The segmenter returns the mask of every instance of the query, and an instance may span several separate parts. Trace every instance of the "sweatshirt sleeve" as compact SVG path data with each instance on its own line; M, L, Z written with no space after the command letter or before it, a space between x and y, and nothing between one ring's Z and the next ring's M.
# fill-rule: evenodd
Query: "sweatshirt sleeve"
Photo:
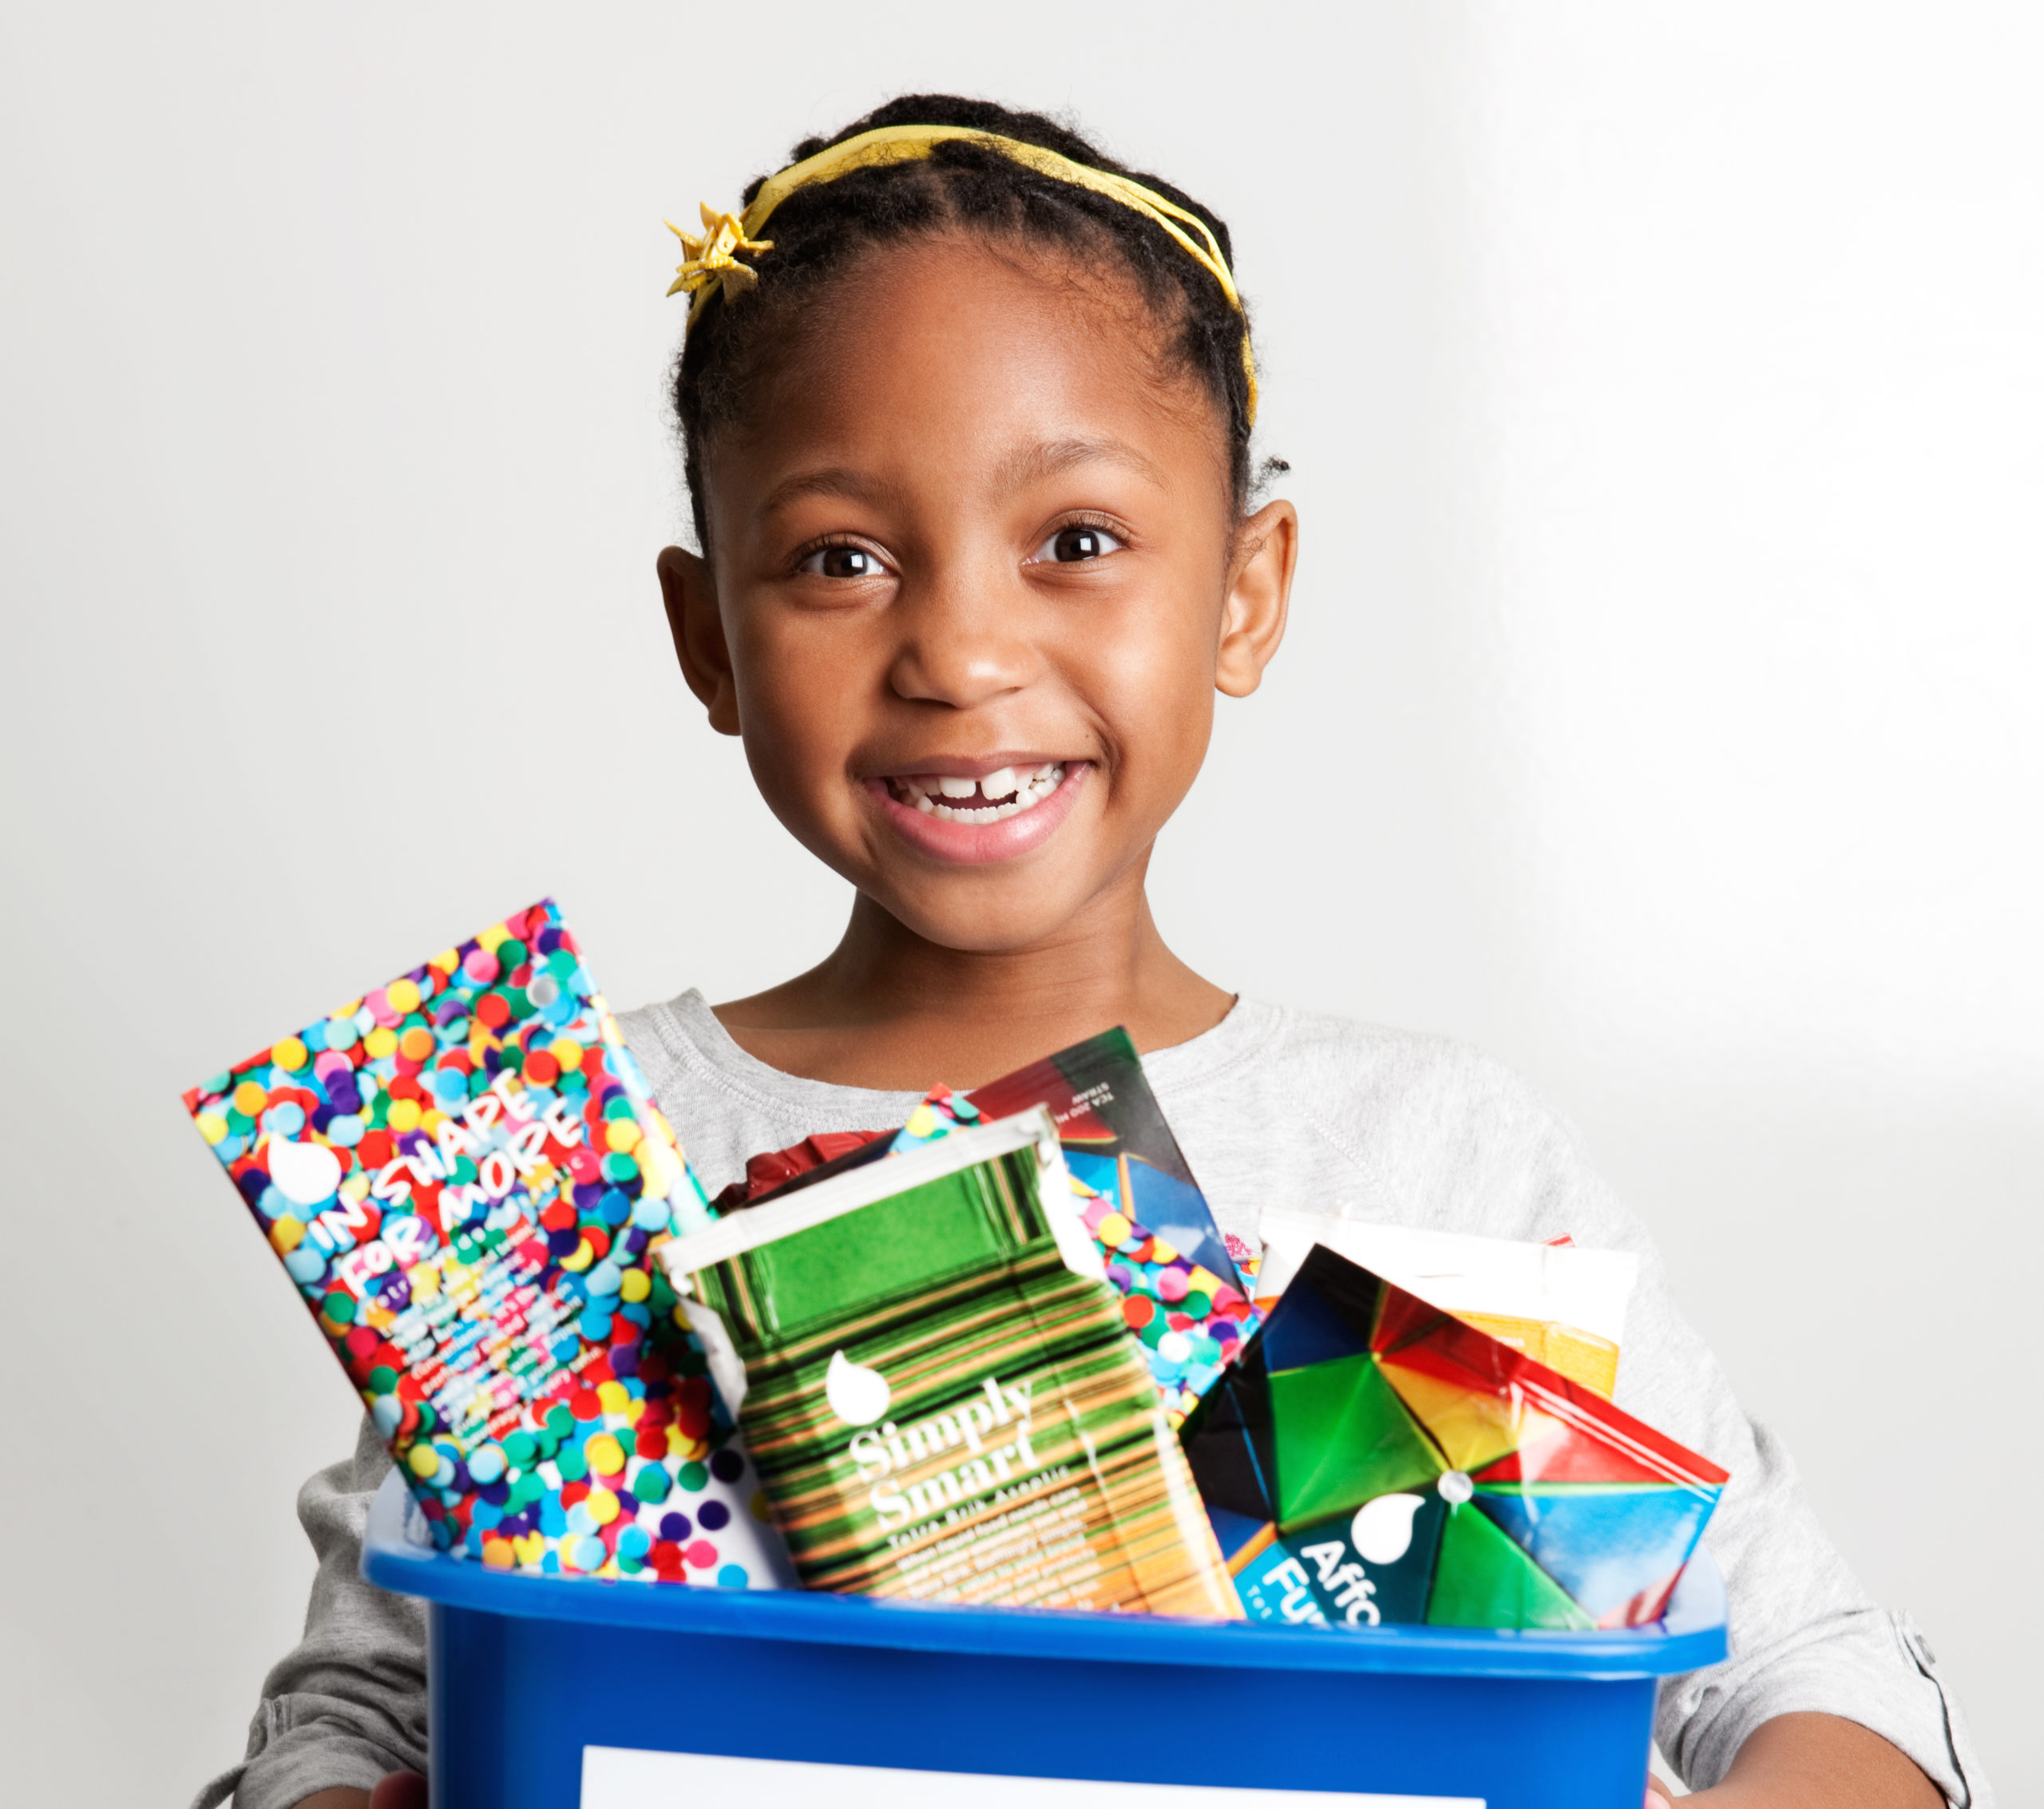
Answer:
M1413 1151L1409 1172L1428 1173L1456 1228L1543 1241L1567 1233L1583 1246L1634 1250L1642 1260L1622 1343L1616 1400L1630 1412L1717 1463L1731 1475L1703 1540L1723 1573L1729 1593L1730 1657L1719 1666L1665 1682L1657 1714L1657 1739L1672 1765L1692 1791L1721 1782L1745 1741L1763 1722L1792 1712L1818 1712L1850 1719L1883 1736L1919 1765L1955 1809L1991 1809L1993 1800L1959 1707L1927 1645L1909 1617L1872 1603L1820 1525L1781 1439L1744 1413L1716 1356L1676 1308L1663 1261L1642 1225L1594 1171L1576 1136L1503 1063L1453 1047L1436 1050L1442 1070L1427 1122L1439 1166Z
M355 1456L314 1475L299 1492L297 1514L319 1560L302 1640L267 1675L250 1729L245 1760L210 1782L196 1797L192 1809L213 1809L232 1800L236 1809L289 1809L316 1791L340 1786L367 1789L390 1771L426 1768L426 1628L422 1603L378 1589L361 1577L359 1565L369 1503L391 1464L374 1427L365 1419Z
M1691 1788L1705 1788L1723 1779L1743 1743L1764 1721L1794 1712L1824 1712L1852 1720L1882 1736L1919 1766L1955 1809L1992 1809L1993 1800L1960 1712L1927 1643L1908 1617L1872 1603L1818 1522L1785 1445L1772 1431L1743 1414L1714 1356L1674 1308L1658 1257L1647 1247L1621 1361L1620 1404L1713 1459L1732 1476L1703 1542L1725 1573L1730 1605L1729 1659L1711 1669L1666 1680L1657 1712L1657 1738L1671 1763Z
M1543 1242L1567 1233L1584 1247L1630 1250L1641 1259L1622 1344L1618 1404L1730 1473L1703 1542L1723 1573L1729 1597L1730 1657L1708 1670L1665 1681L1655 1729L1662 1752L1693 1791L1722 1780L1745 1740L1766 1720L1796 1711L1830 1713L1867 1726L1915 1761L1956 1809L1991 1809L1993 1799L1959 1709L1929 1646L1907 1615L1887 1611L1870 1600L1818 1522L1781 1440L1744 1414L1716 1357L1676 1308L1663 1263L1643 1226L1595 1173L1575 1135L1507 1065L1460 1044L1291 1012L1255 1060L1222 1077L1184 1119L1196 1172L1220 1179L1222 1195L1283 1197L1337 1216ZM1289 1122L1306 1132L1289 1146L1319 1149L1323 1159L1292 1172L1267 1127Z

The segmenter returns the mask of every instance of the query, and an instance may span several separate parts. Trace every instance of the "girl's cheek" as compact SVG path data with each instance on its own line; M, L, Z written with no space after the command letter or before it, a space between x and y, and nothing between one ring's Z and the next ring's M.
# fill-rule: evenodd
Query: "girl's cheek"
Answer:
M740 714L750 765L776 813L818 821L848 813L852 808L842 783L849 751L868 730L862 701L869 692L842 660L817 659L799 646L750 649L757 656L740 675Z
M1194 611L1144 609L1119 622L1066 643L1061 661L1075 688L1093 701L1110 722L1143 743L1176 741L1191 731L1203 742L1213 686L1213 644L1218 623L1209 624Z
M781 733L800 733L806 724L830 713L843 687L827 682L834 671L842 679L848 663L844 635L818 631L832 626L828 619L802 620L790 612L766 609L751 612L747 629L732 651L742 702L749 702L764 726L770 720Z

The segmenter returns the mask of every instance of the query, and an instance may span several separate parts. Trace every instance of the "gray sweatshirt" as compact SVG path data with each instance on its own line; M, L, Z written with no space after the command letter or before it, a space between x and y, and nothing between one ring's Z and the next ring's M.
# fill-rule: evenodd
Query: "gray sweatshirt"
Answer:
M1732 1658L1712 1669L1668 1680L1661 1693L1656 1734L1671 1763L1693 1790L1716 1783L1754 1728L1781 1713L1816 1710L1847 1717L1877 1732L1912 1759L1958 1807L1993 1803L1959 1708L1926 1642L1908 1617L1872 1605L1818 1524L1780 1441L1741 1412L1715 1359L1674 1308L1662 1266L1643 1229L1591 1170L1573 1134L1503 1064L1452 1043L1243 1000L1210 1032L1145 1057L1145 1069L1222 1229L1253 1241L1266 1203L1339 1217L1544 1242L1567 1233L1581 1245L1638 1253L1642 1269L1626 1324L1616 1399L1631 1413L1721 1465L1732 1476L1705 1538L1729 1590ZM267 1676L244 1760L202 1790L194 1808L285 1809L323 1787L369 1786L390 1770L425 1767L426 1730L423 1609L366 1585L357 1570L366 1505L390 1465L366 1421L355 1454L305 1484L298 1510L319 1561L303 1640ZM904 1122L917 1096L830 1085L781 1074L743 1052L694 992L623 1017L625 1033L710 1192L740 1177L747 1158L824 1130L882 1130Z

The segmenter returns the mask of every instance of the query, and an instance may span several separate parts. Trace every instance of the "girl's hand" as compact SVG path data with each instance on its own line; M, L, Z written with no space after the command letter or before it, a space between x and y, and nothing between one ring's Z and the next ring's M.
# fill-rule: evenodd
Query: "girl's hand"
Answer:
M1689 1809L1944 1809L1944 1796L1915 1764L1880 1736L1844 1718L1808 1712L1785 1714L1757 1728L1741 1747L1727 1776L1715 1787L1678 1799L1657 1779L1650 1777L1643 1809L1666 1809L1676 1801Z
M339 1787L320 1791L297 1804L296 1809L428 1809L427 1781L422 1775L410 1771L386 1775L370 1791Z

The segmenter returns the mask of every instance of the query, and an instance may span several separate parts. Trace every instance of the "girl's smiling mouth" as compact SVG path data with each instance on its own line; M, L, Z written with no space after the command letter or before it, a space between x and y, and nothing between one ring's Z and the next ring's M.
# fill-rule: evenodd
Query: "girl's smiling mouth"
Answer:
M998 762L940 759L915 772L885 774L864 781L862 787L897 832L920 851L947 862L978 865L1013 858L1042 844L1064 820L1092 767L1089 761L1023 757L1003 757Z

